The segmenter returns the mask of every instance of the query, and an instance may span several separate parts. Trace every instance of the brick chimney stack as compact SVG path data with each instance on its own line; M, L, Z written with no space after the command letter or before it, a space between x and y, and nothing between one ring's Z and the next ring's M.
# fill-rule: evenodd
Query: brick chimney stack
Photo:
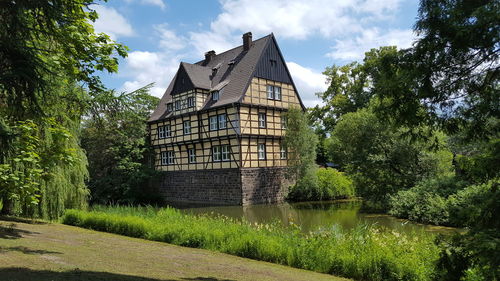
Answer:
M246 32L248 33L243 34L243 47L244 51L248 51L250 48L252 44L252 33L250 32Z
M214 56L216 56L216 52L213 50L206 52L205 55L205 59L204 63L205 65L209 63Z

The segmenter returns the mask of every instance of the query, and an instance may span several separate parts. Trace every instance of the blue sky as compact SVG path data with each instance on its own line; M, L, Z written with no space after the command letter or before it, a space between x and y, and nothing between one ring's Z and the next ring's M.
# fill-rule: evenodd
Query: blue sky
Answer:
M214 50L218 53L242 44L241 37L244 32L252 31L254 40L273 32L277 39L295 83L306 106L312 106L320 102L314 93L326 90L325 78L321 73L328 66L345 64L357 60L362 60L365 52L372 48L387 45L396 45L401 48L409 47L415 38L412 27L417 17L418 0L214 0L110 0L93 6L101 16L94 25L97 32L105 32L118 42L125 44L130 48L129 56L121 61L119 72L111 75L107 74L102 75L103 80L108 87L124 91L131 91L155 81L151 94L161 97L176 71L181 61L192 63L203 59L205 51Z

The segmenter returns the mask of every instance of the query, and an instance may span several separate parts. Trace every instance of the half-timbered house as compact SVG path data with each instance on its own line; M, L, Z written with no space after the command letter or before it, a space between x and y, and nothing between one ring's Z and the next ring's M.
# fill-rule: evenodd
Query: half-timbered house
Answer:
M293 106L304 108L273 33L254 41L250 32L243 35L243 44L220 54L210 51L205 54L205 59L193 64L181 62L178 70L148 122L155 155L155 168L164 172L160 185L160 192L167 201L176 201L242 205L282 201L288 184L284 176L288 153L282 143L287 121L283 113Z

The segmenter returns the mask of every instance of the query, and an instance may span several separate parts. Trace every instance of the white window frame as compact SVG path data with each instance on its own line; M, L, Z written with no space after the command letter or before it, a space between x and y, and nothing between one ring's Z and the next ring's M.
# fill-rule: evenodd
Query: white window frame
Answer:
M281 144L280 147L280 159L285 160L286 160L288 155L286 146L283 144Z
M227 118L226 114L221 114L219 115L218 116L218 129L223 129L227 128Z
M258 159L261 160L265 160L266 158L266 147L265 143L259 143L258 146Z
M267 85L266 89L267 93L267 98L272 100L273 98L274 100L274 87L271 85Z
M277 86L274 86L274 99L277 100L281 100L281 87Z
M281 129L287 129L288 124L288 120L287 116L282 115L281 118Z
M173 110L173 105L170 101L170 103L167 103L167 110L168 112L172 112Z
M220 162L221 160L221 146L213 146L212 149L212 158L213 162Z
M188 108L195 107L195 98L193 97L189 97L188 96L187 101Z
M224 161L229 161L230 159L230 149L229 145L222 145L221 148L221 160Z
M174 164L175 155L174 151L168 151L166 152L167 154L167 165L171 165Z
M212 94L212 100L215 101L219 100L220 96L220 92L218 91L213 91Z
M218 128L218 116L216 115L212 116L210 116L209 119L209 127L210 131L216 131Z
M258 115L258 122L259 128L266 128L266 120L267 118L266 113L259 112Z
M168 160L167 151L163 151L160 153L160 157L161 165L168 165Z
M158 126L157 129L158 139L164 139L165 137L165 130L164 126Z
M182 101L178 100L176 101L175 102L175 109L176 111L181 110L181 102Z
M183 131L184 135L188 135L191 134L191 122L190 120L187 120L183 121Z
M165 138L171 137L171 125L166 125L164 126Z
M188 150L188 162L191 163L196 163L196 150L195 148L191 148L189 149Z

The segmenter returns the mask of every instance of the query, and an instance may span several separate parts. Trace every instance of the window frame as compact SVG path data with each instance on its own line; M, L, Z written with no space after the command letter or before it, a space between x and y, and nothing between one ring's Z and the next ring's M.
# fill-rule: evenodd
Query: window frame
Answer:
M264 143L258 143L257 151L258 155L258 160L266 160L266 144ZM261 147L263 148L261 151ZM261 155L262 152L262 157Z
M261 128L266 128L267 126L267 114L264 112L259 112L258 115L258 127ZM263 117L262 119L260 118Z
M176 100L174 104L175 106L175 111L177 111L181 110L181 102L180 100Z
M212 94L212 100L214 101L218 101L220 98L220 91L216 90L218 91L213 91Z
M220 114L218 115L217 116L217 122L218 120L217 125L219 130L222 129L226 129L227 127L227 115L225 114ZM223 122L221 122L221 117L223 117ZM223 124L223 126L220 125Z
M160 152L160 162L162 166L164 166L168 165L168 160L167 151L164 151Z
M187 100L187 107L190 108L195 107L195 97L188 97Z
M288 158L288 151L286 146L282 143L280 146L280 159L283 160L287 160Z
M173 110L173 103L171 102L169 103L167 103L167 112L172 112Z
M164 126L158 126L157 129L157 133L158 139L163 139L167 138L165 136L165 130Z
M212 115L214 116L209 116L209 131L214 131L218 130L218 116L216 115ZM215 120L215 122L211 122L213 121ZM211 126L214 125L216 126Z
M212 146L212 161L215 162L221 162L222 156L221 146L217 145L216 146ZM217 158L216 156L217 154Z
M172 150L168 151L166 151L167 155L167 165L173 165L175 162L175 152Z
M188 149L188 163L193 164L191 163L196 163L196 150L195 148L192 148Z
M170 124L162 126L164 127L164 130L165 134L164 132L165 138L173 137L172 136L171 125Z
M274 86L274 100L281 100L282 95L281 94L281 87L277 86Z
M281 129L287 129L288 125L288 117L283 115L281 115Z
M229 145L221 145L221 161L230 161L231 157L231 153Z
M272 85L268 85L266 86L267 98L271 100L274 99L274 86Z
M190 135L192 132L191 128L192 128L191 124L191 120L184 120L183 123L183 131L184 135Z

